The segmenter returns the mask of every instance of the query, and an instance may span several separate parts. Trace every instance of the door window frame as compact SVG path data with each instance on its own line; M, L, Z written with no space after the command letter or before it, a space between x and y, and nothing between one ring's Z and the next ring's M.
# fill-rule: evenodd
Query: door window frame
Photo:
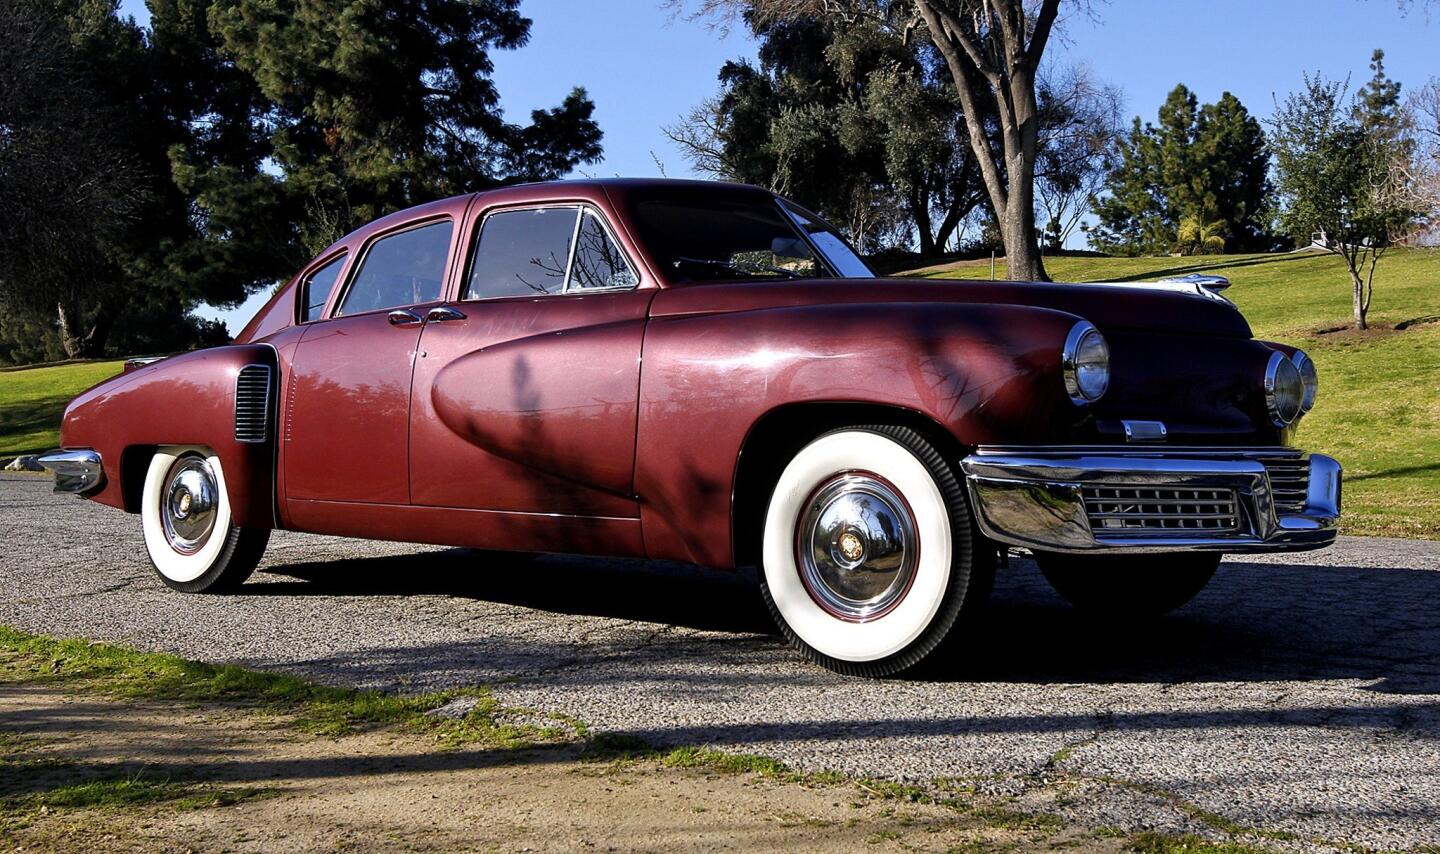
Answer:
M344 286L336 294L323 319L333 319L357 317L442 302L445 300L447 278L451 271L456 250L456 218L448 213L423 219L405 223L395 228L370 236L366 240L345 271ZM449 248L442 268L439 293L434 299L423 302L406 303L349 314L341 314L340 311L368 257L375 246L384 239L437 224L447 221L451 226Z
M463 268L457 286L456 302L469 303L508 300L528 300L581 295L627 292L639 289L644 284L640 269L617 237L616 232L602 211L592 203L576 200L572 201L550 201L492 208L484 211L473 227ZM484 227L492 217L508 213L569 208L577 212L572 228L562 290L554 293L493 296L468 296L473 268L477 259ZM622 286L575 288L570 287L575 258L579 250L578 243L579 230L587 211L596 218L609 241L618 253L634 280L634 284Z
M345 285L348 275L352 254L347 246L342 246L335 251L312 262L299 278L299 286L296 290L294 312L296 325L306 325L323 321L327 318L331 303L339 290ZM341 262L341 267L321 308L320 316L312 320L306 319L305 315L309 305L309 291L312 277L334 262Z

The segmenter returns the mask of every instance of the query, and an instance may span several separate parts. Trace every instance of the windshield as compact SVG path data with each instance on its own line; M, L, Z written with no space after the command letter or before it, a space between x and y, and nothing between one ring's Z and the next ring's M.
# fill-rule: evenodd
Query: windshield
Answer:
M643 198L633 204L634 219L643 242L673 281L727 281L872 275L837 236L833 238L849 258L838 264L814 232L810 232L815 245L805 239L796 227L810 228L768 196L707 193ZM820 223L819 232L831 232ZM806 217L806 222L815 223L814 217ZM815 251L818 244L824 257Z
M834 229L816 216L785 200L781 200L781 205L798 226L802 228L832 267L844 278L873 278L874 274L863 261Z

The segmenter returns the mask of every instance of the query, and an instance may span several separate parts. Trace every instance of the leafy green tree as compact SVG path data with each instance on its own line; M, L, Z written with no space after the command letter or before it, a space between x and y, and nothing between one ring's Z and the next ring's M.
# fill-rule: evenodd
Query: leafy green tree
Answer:
M511 182L552 179L601 157L601 131L592 119L594 105L579 87L554 108L534 111L525 126L504 121L489 51L516 49L527 43L531 21L518 12L518 0L471 0L463 2L336 0L151 0L153 40L169 74L167 90L183 137L169 149L174 183L193 203L196 234L173 250L172 267L196 289L216 296L212 302L233 302L290 271L341 234L373 218L425 200Z
M1222 252L1225 244L1224 235L1226 224L1224 220L1218 219L1208 220L1204 214L1190 214L1182 218L1178 227L1177 242L1181 255L1212 254Z
M1047 281L1038 241L1034 182L1040 130L1037 82L1043 57L1060 14L1061 0L722 0L666 0L671 9L695 8L695 16L727 19L743 13L765 22L803 20L846 23L863 19L908 43L913 37L928 42L939 53L965 120L965 139L978 166L989 203L1003 240L1010 274L1022 280ZM1086 0L1068 0L1069 8L1087 9Z
M0 309L10 316L5 335L40 334L48 341L8 347L13 352L43 350L48 357L59 350L72 357L93 355L102 345L128 294L123 246L147 204L141 164L125 144L128 117L97 83L104 74L103 58L90 48L97 21L94 5L26 0L4 0L0 10L0 146L0 195L7 208L0 220ZM105 33L123 50L125 31Z
M1382 52L1376 51L1372 59L1373 79L1353 98L1347 98L1346 85L1306 75L1304 89L1288 96L1273 117L1271 138L1282 205L1281 224L1299 242L1314 242L1343 259L1351 286L1353 322L1356 329L1367 329L1367 316L1373 297L1375 267L1393 241L1408 232L1423 212L1416 208L1411 186L1411 152L1399 100L1400 86L1385 75Z
M720 71L721 91L667 131L697 169L718 177L765 186L790 196L840 224L858 244L871 251L910 240L910 228L922 255L933 255L951 239L963 218L984 199L977 168L963 140L963 117L953 93L937 73L934 57L867 21L799 19L769 20L751 16L748 20L760 44L758 67L747 62L728 62Z
M1194 94L1181 84L1171 92L1157 114L1157 124L1143 124L1137 116L1129 134L1120 142L1118 157L1105 185L1106 195L1094 204L1098 223L1089 239L1095 248L1123 254L1163 253L1174 247L1182 219L1222 222L1225 248L1232 251L1265 249L1271 244L1269 198L1272 191L1268 176L1269 156L1262 127L1233 95L1226 91L1216 103L1200 106Z

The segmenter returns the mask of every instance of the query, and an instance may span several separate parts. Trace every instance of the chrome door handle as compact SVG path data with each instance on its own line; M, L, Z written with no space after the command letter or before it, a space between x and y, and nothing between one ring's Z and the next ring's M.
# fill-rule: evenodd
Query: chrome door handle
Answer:
M391 325L401 326L417 324L422 322L422 318L418 315L408 310L399 309L388 312L388 320Z
M429 310L426 317L427 322L441 322L465 319L466 315L457 309L446 306L436 306Z

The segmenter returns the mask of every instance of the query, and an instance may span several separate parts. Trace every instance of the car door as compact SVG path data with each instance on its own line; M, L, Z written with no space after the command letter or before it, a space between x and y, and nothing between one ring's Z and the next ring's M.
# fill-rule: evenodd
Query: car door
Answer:
M330 316L308 325L293 355L292 380L283 428L286 500L405 504L409 502L409 406L414 359L426 310L440 301L453 245L454 221L447 217L409 224L369 240Z
M635 265L623 254L600 210L580 203L488 210L477 221L457 299L431 311L422 334L411 403L411 493L415 504L496 511L624 518L638 518L633 481L641 344L653 287L643 286Z

